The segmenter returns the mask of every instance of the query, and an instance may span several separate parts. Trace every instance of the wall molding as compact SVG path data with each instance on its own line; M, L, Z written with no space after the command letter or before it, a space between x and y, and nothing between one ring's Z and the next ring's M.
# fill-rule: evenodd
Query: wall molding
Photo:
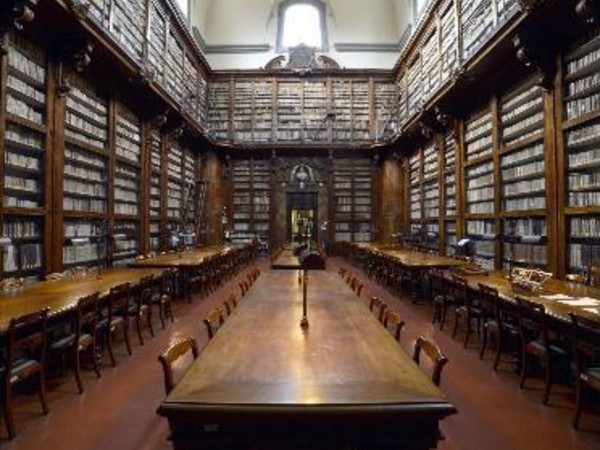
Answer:
M193 36L203 53L208 54L236 54L259 53L269 52L273 47L268 43L248 44L207 44L201 33L197 27L193 25L192 30Z

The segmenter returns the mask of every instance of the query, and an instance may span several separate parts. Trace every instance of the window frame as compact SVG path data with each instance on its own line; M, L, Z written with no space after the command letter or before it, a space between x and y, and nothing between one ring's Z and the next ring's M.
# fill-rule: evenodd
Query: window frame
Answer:
M285 0L279 3L278 10L277 35L276 48L276 53L283 53L288 51L289 47L284 47L282 43L284 31L284 22L286 10L292 6L300 4L306 4L314 7L318 10L321 33L321 47L317 47L315 51L326 52L329 50L327 29L326 6L324 2L320 0Z

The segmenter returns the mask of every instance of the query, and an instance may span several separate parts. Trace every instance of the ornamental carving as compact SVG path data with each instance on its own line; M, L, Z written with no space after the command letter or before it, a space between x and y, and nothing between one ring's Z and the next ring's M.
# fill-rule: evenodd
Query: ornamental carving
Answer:
M333 58L323 55L317 55L315 48L301 44L290 49L287 55L279 55L268 62L265 66L265 70L270 71L277 71L284 70L302 73L308 73L313 70L341 69L339 65Z

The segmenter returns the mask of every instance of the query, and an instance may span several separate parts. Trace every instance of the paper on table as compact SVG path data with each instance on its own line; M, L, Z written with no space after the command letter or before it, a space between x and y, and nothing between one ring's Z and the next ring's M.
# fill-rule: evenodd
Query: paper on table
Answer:
M572 306L581 306L579 307L588 306L600 306L600 300L598 300L588 297L582 297L571 300L559 300L559 303L561 303Z
M541 295L540 297L545 299L552 300L569 300L574 298L570 296L565 294L554 294L552 295Z
M600 308L584 308L584 310L591 313L600 315Z

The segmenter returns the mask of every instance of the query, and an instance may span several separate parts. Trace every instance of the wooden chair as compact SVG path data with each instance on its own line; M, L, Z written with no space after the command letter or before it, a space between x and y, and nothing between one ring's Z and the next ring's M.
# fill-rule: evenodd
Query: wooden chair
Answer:
M232 293L223 303L227 316L231 315L232 314L234 309L237 307L237 303L236 299L235 294Z
M518 332L517 321L513 314L509 313L508 309L502 305L497 289L480 283L478 283L481 308L481 316L483 331L482 343L480 350L480 360L484 356L490 336L493 336L495 341L495 353L493 365L493 369L497 370L501 357L502 352L506 350L509 344L518 340Z
M572 334L573 356L576 386L576 402L573 420L573 427L578 428L581 414L586 393L590 390L600 394L600 322L588 318L580 315L571 313Z
M464 340L464 346L466 349L472 333L473 321L476 321L478 331L480 330L481 316L481 312L479 302L472 297L468 292L468 285L466 279L458 276L452 275L452 289L453 295L452 300L456 306L455 310L454 325L452 335L453 339L456 336L460 323L464 322L466 328Z
M81 354L86 351L89 360L91 360L97 377L100 378L101 374L96 356L96 336L98 315L97 313L99 293L95 293L79 299L74 313L73 328L70 333L50 344L49 349L52 353L57 354L63 358L69 357L72 362L79 393L84 393L83 385L81 377Z
M436 386L440 386L442 371L448 360L443 354L439 347L433 342L421 335L416 340L414 348L413 359L419 366L420 360L421 349L427 355L433 364L432 381Z
M433 312L432 323L440 322L440 329L442 329L448 304L447 299L447 282L441 269L434 268L429 271L429 276L431 287L431 301L433 308Z
M12 404L13 386L33 377L37 378L38 392L44 414L47 414L49 410L46 397L45 384L45 364L48 308L42 310L16 317L10 320L5 339L4 364L0 369L0 376L3 386L2 398L4 419L9 437L13 439L16 435L16 431L13 417Z
M568 362L568 353L558 342L554 342L550 340L547 322L547 318L545 307L541 304L516 296L518 316L519 334L521 345L521 377L519 387L523 388L527 377L531 358L534 358L542 362L545 367L545 387L543 395L543 403L547 405L553 381L555 365Z
M205 325L209 340L212 339L218 330L224 323L224 319L221 308L215 308L211 310L203 321Z
M355 292L358 297L360 297L363 287L363 283L359 282L358 281L355 287Z
M405 324L400 315L397 311L391 310L386 310L383 321L383 325L386 329L392 333L395 339L399 342L401 341L401 331Z
M173 342L169 346L158 358L163 370L165 390L167 395L171 392L175 385L173 369L173 365L179 358L183 357L191 351L193 359L197 359L199 353L196 341L191 337L187 337L183 338L180 338Z
M130 283L124 283L110 289L105 313L98 323L98 327L103 338L103 344L107 347L111 363L115 367L116 363L113 346L113 335L117 329L121 329L122 331L128 354L132 354L129 336L129 314L125 313L130 309Z
M163 275L160 280L160 289L156 292L153 291L150 301L151 307L156 307L157 309L162 328L165 329L165 319L168 318L174 323L174 318L172 308L172 302L174 294L174 286L176 269L168 269L163 272Z
M370 301L369 306L370 311L376 316L379 321L383 323L383 319L385 311L387 308L387 304L380 298L376 296L373 296Z
M142 325L141 320L145 317L148 328L152 337L155 336L152 323L152 317L151 300L153 292L154 278L153 274L142 278L141 278L134 291L134 299L127 311L128 316L135 319L136 329L140 345L144 345L144 341L142 333Z

